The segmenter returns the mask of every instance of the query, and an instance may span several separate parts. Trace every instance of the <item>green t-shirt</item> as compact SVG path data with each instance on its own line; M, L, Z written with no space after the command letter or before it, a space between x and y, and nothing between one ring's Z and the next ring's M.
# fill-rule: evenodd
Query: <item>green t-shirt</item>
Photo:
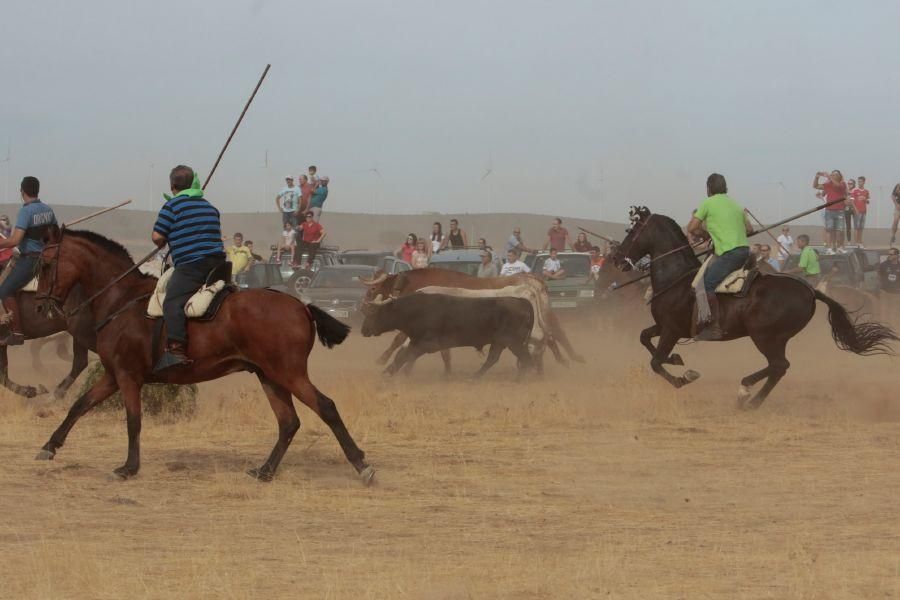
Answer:
M705 223L707 229L713 241L715 254L719 256L733 249L749 246L745 225L744 210L732 199L724 194L718 194L707 198L701 203L694 216Z
M798 266L803 269L806 275L817 275L821 273L817 252L807 245L801 252Z

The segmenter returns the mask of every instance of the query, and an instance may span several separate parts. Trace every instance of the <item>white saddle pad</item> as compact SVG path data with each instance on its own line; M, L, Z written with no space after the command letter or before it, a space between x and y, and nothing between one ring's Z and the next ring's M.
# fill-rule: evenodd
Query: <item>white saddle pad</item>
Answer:
M215 296L224 289L227 282L220 280L202 287L188 300L185 306L185 313L188 318L196 318L204 316ZM170 268L161 276L153 293L148 302L147 316L153 318L163 317L163 305L169 280L174 270Z
M38 278L36 277L28 282L20 291L33 293L37 292L38 286Z
M736 294L742 291L745 281L749 274L749 270L741 268L727 275L724 280L720 283L716 289L716 293L729 294ZM692 282L692 287L695 289L702 285L704 275L714 256L711 256L706 259Z

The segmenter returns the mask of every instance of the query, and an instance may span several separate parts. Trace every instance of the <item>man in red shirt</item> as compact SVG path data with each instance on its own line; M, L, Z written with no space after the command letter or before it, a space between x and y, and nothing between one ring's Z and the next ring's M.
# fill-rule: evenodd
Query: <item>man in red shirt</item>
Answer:
M825 237L827 248L826 254L832 255L837 252L846 253L844 246L843 225L843 213L847 196L847 186L840 171L835 170L830 173L822 171L818 172L813 180L813 188L820 190L824 193L824 202L829 203L834 203L824 209ZM821 177L826 177L826 181L820 182Z
M571 242L568 231L561 224L562 222L560 218L555 218L551 227L547 233L547 238L543 246L544 251L550 248L561 252L566 250L567 247L571 247Z
M857 186L851 193L853 209L853 223L856 234L856 240L859 247L864 249L863 242L863 232L865 225L867 210L870 199L869 190L865 189L866 179L863 175L857 178Z
M302 239L298 246L298 255L294 261L298 263L305 251L308 255L306 265L307 270L311 269L317 251L326 234L323 226L314 220L312 211L306 212L304 221L297 227L300 231Z
M300 215L304 215L308 210L311 197L314 190L314 186L310 181L307 175L304 174L299 177L300 184L299 186L301 191L300 204L297 214Z

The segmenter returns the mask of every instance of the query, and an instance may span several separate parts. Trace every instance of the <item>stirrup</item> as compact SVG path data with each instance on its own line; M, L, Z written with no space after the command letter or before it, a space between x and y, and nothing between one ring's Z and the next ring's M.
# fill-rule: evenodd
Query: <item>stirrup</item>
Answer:
M192 360L183 355L173 353L168 350L166 350L160 358L153 371L155 373L171 368L179 366L187 366L192 364Z

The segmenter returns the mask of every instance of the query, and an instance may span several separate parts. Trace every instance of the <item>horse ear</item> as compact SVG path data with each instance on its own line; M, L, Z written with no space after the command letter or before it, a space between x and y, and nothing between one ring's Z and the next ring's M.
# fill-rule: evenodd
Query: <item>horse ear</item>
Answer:
M651 215L651 211L645 206L641 206L643 207L638 208L639 218L643 219L647 218Z

